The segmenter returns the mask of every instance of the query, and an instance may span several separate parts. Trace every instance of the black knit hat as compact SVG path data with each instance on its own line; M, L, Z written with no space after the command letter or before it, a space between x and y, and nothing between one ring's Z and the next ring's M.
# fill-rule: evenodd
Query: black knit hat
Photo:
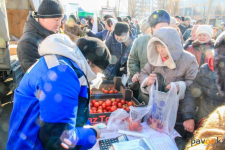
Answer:
M104 18L104 22L105 21L110 18L112 18L114 17L110 15L106 15L102 18Z
M86 58L94 64L103 70L105 70L107 67L111 62L111 55L106 45L100 40L96 38L91 37L87 37L85 38L81 38L77 41L77 45L83 54L85 58Z
M170 15L164 10L157 10L155 11L149 16L148 21L150 25L150 27L155 27L158 23L167 22L169 25L170 23Z
M39 18L57 18L64 17L64 12L63 7L59 1L57 0L43 0L38 9L38 11L36 17Z

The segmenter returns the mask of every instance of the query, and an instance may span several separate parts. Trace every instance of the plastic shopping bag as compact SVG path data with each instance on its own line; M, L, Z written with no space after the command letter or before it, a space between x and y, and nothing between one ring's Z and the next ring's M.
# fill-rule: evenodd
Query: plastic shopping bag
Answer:
M123 109L117 109L116 111L112 112L109 118L107 125L107 130L117 130L121 129L121 130L126 128L125 126L124 119L125 119L130 115Z
M131 106L130 108L130 112L129 116L125 119L126 129L130 130L131 131L141 131L143 128L141 124L141 121L146 114L148 113L150 108L148 106L144 107L135 107Z
M156 77L156 86L153 84L152 84L149 96L150 101L149 102L149 106L153 106L150 109L150 110L144 119L150 127L160 132L164 132L170 135L172 134L176 121L177 114L179 103L179 97L177 94L177 89L175 83L172 82L171 84L171 88L167 93L159 91L158 90L158 82Z

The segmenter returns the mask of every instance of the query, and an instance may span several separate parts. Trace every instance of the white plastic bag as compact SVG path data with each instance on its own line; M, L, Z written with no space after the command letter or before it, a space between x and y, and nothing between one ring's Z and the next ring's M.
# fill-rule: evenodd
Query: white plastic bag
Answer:
M117 109L116 111L112 112L109 118L107 125L107 130L117 130L121 129L121 130L126 128L125 126L124 119L128 117L130 115L123 109Z
M159 91L158 90L158 82L156 77L156 87L153 83L150 90L149 98L150 100L148 105L151 106L150 110L147 115L146 115L144 120L145 120L150 127L160 132L164 132L170 135L172 134L176 121L177 114L179 103L179 97L177 94L177 89L175 83L171 82L171 88L167 93Z
M148 106L144 107L135 107L131 106L130 108L130 112L129 117L128 116L125 121L126 127L126 129L132 131L138 131L138 132L142 130L143 128L141 124L141 121L146 114L148 113L150 108Z

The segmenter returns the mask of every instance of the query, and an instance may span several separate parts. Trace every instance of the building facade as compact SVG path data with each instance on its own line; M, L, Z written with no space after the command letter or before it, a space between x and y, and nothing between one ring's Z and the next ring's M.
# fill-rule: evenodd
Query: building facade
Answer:
M225 20L225 0L212 0L211 7L211 8L209 7L210 3L210 0L180 0L180 4L179 15L182 16L188 16L192 18L193 20L204 19L206 20L208 16L208 12L209 14L209 23L212 25L217 26L223 21ZM210 9L210 13L209 13L209 9Z

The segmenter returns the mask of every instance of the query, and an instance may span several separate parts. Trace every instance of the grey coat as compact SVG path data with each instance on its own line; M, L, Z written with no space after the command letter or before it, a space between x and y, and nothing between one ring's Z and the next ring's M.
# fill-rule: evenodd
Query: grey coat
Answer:
M190 86L195 78L197 74L198 70L198 64L195 57L191 54L188 52L184 51L182 46L181 44L181 40L179 35L175 29L166 27L168 28L160 28L154 35L151 39L148 44L148 52L147 50L148 61L149 61L141 71L141 72L139 76L139 81L141 85L142 91L144 93L148 94L150 90L150 86L147 86L147 82L148 78L151 73L159 73L164 77L164 81L166 86L170 84L172 82L178 82L180 86L179 95L180 98L177 118L177 122L183 122L183 115L182 111L184 102L184 96L186 88ZM163 62L160 55L157 50L155 45L154 44L155 41L159 41L159 42L163 43L166 48L169 58L167 61Z

